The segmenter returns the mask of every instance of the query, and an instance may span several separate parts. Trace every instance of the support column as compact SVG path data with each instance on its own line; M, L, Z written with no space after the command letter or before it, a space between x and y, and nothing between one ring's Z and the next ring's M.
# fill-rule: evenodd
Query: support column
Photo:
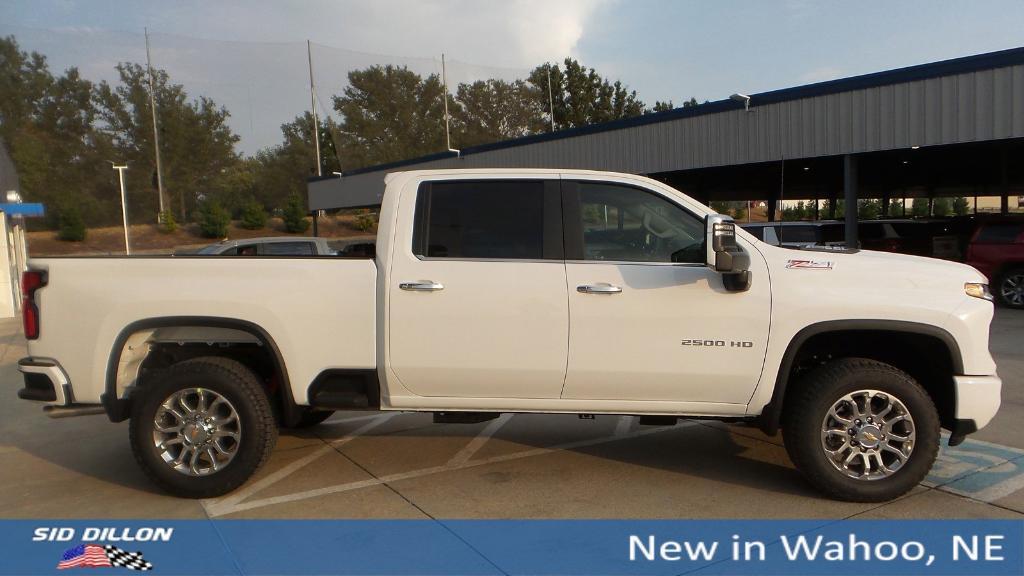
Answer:
M858 196L858 169L856 156L848 154L844 156L844 187L845 219L845 241L847 249L858 249L858 231L857 226L858 206L857 202Z
M1004 216L1009 213L1009 204L1008 193L1009 189L1007 171L1007 156L1006 149L1002 148L1000 156L1001 174L1001 184L1000 188L1001 196L1001 212Z

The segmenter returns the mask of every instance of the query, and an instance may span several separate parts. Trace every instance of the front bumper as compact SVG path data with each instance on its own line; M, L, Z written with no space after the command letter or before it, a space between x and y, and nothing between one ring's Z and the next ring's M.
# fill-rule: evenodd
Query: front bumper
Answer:
M956 422L950 440L950 445L958 445L966 435L975 432L988 424L997 412L1001 402L1001 379L996 375L988 376L954 376L954 385L956 397L956 411L955 416Z
M27 357L18 361L18 368L24 379L24 388L18 391L18 397L22 399L43 402L56 406L68 406L74 403L73 392L67 376L59 364L54 360L46 358Z

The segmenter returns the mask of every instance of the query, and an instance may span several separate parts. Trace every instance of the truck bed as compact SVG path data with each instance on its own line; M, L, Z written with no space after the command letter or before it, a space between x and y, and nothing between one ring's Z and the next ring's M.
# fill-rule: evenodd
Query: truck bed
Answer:
M74 387L75 403L98 403L105 386L105 375L114 345L121 333L149 318L198 317L237 320L257 325L267 332L287 362L286 367L296 403L305 404L307 387L320 371L331 368L374 368L376 364L376 262L333 258L130 257L33 258L32 268L47 270L48 284L35 295L41 314L40 338L31 346L35 358L57 357Z

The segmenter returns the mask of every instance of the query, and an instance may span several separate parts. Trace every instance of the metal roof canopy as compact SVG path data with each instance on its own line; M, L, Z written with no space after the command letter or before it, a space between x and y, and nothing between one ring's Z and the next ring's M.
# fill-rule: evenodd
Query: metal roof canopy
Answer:
M659 113L462 149L461 157L449 152L346 172L343 176L311 179L308 184L309 205L311 210L379 206L384 190L384 175L402 169L461 168L575 168L613 171L681 178L688 171L728 167L733 171L759 173L755 165L786 164L788 178L791 161L813 159L839 161L844 155L903 150L916 153L949 145L1024 138L1024 47L751 95L749 112L742 102L729 99ZM872 162L866 158L859 170L865 188L872 182Z

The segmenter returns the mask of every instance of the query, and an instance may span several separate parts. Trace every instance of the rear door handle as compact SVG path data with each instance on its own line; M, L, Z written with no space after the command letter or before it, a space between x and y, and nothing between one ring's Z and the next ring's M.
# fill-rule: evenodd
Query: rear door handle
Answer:
M618 294L622 292L622 287L616 286L606 283L596 283L598 284L582 285L577 287L577 292L588 294Z
M423 281L409 282L403 282L399 284L399 289L407 291L423 291L427 292L440 291L445 287L442 284L428 280L421 280Z

